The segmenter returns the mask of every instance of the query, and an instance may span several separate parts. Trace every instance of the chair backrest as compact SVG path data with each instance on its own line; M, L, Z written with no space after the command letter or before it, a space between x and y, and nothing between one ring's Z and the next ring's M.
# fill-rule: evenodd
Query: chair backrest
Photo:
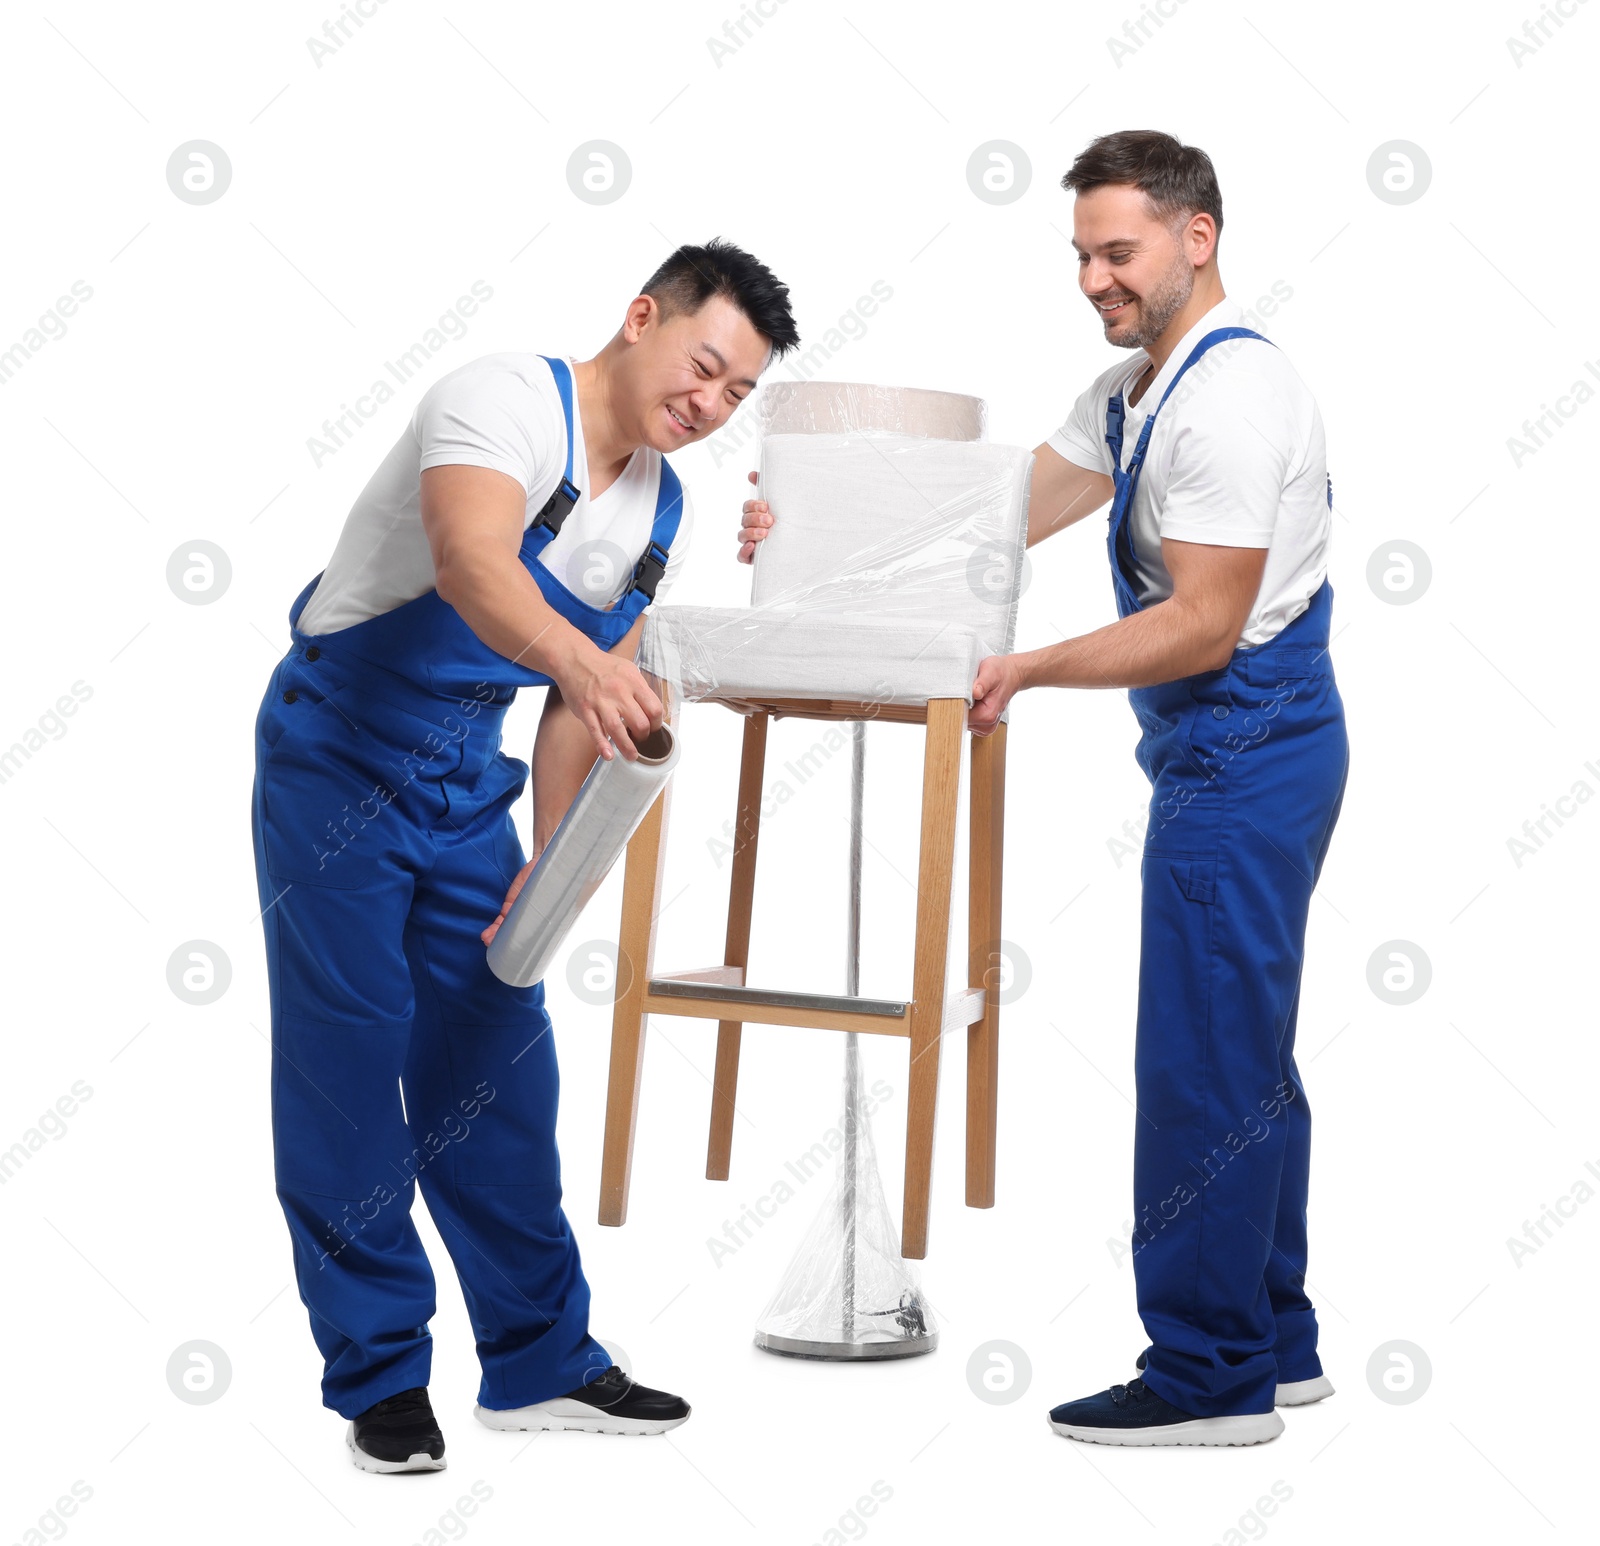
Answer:
M1024 447L877 433L768 433L762 441L759 493L775 515L772 532L758 548L752 584L752 607L852 613L964 624L976 630L989 654L1011 652L1021 583L1032 453Z

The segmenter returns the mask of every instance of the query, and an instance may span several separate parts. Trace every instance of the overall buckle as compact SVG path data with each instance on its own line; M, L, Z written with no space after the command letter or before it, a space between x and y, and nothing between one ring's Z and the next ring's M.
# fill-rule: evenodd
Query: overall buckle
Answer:
M1111 397L1107 406L1107 423L1104 438L1112 454L1114 464L1120 464L1125 411L1122 397L1120 393Z
M553 536L559 534L562 524L580 497L580 490L564 475L557 488L541 508L530 524L530 529L541 525L548 526Z
M653 602L658 583L664 575L668 559L668 551L653 539L648 545L635 570L625 595L637 589Z

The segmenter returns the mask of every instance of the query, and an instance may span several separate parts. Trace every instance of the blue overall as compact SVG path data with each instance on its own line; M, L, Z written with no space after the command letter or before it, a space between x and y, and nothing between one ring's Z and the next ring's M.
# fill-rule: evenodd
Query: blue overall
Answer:
M479 1404L496 1410L520 1407L577 1389L611 1364L587 1328L590 1294L562 1205L556 1135L558 1067L542 986L511 988L488 971L481 937L525 860L511 814L530 769L500 750L502 720L519 687L550 685L550 678L490 650L434 590L357 625L310 637L296 626L316 578L290 607L292 645L270 678L257 718L252 824L271 993L271 1102L276 1186L292 1239L297 1284L324 1362L323 1403L347 1417L430 1378L434 1278L410 1213L417 1182L452 1258L469 1310L482 1369ZM551 606L603 650L620 642L651 598L680 521L681 484L663 459L652 538L626 595L609 611L588 605L537 560L574 503L572 381L565 361L550 360L567 421L566 479L524 536L519 556Z
M1316 1316L1304 1287L1310 1114L1293 1055L1308 908L1343 798L1349 760L1343 709L1328 654L1332 591L1325 579L1304 612L1263 645L1237 648L1225 667L1129 693L1142 732L1135 756L1153 786L1142 868L1142 918L1137 1030L1133 1258L1139 1311L1150 1342L1145 1377L1152 1391L1199 1417L1271 1411L1275 1385L1319 1376ZM1225 327L1202 336L1147 419L1127 468L1122 467L1123 402L1119 393L1108 404L1106 436L1116 471L1107 545L1120 617L1139 610L1130 511L1157 414L1183 376L1208 349L1228 339L1266 339L1243 327Z

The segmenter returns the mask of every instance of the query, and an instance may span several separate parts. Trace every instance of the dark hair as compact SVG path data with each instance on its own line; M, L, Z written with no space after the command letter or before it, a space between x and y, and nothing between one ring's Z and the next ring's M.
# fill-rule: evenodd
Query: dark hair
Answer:
M1081 193L1108 184L1130 184L1143 192L1159 217L1170 221L1201 212L1211 215L1219 235L1223 224L1221 195L1212 161L1202 149L1184 145L1172 136L1160 131L1121 131L1097 137L1077 157L1061 182L1066 190Z
M799 336L789 303L789 291L764 264L731 243L715 237L702 246L684 245L674 251L648 279L640 292L654 297L664 317L697 313L713 295L721 295L735 305L772 347L774 360L798 345Z

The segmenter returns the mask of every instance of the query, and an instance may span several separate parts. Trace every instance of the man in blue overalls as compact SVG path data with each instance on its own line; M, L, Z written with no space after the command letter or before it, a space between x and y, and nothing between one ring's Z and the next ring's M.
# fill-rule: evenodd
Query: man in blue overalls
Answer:
M1136 755L1153 788L1144 853L1136 1072L1134 1265L1139 1309L1149 1341L1138 1379L1052 1410L1051 1427L1070 1438L1123 1445L1254 1444L1284 1428L1275 1410L1332 1394L1318 1358L1316 1314L1305 1292L1309 1111L1293 1058L1307 912L1344 794L1348 757L1343 710L1328 655L1331 591L1326 575L1331 492L1316 402L1281 354L1224 295L1215 257L1222 207L1210 158L1162 133L1128 131L1093 141L1069 170L1081 288L1098 310L1108 342L1143 352L1103 374L1037 455L1030 505L1030 544L1112 501L1107 544L1120 621L1042 650L984 661L974 688L973 731L987 733L1015 691L1034 686L1127 687L1142 732Z
M271 991L274 1176L291 1235L299 1291L324 1362L323 1403L351 1420L345 1436L356 1466L381 1472L443 1468L444 1444L428 1398L434 1278L409 1212L418 1182L461 1281L482 1368L476 1415L493 1429L662 1433L690 1415L682 1398L632 1383L588 1331L589 1291L562 1203L556 1142L558 1068L542 986L511 988L489 972L484 949L529 871L511 815L530 768L500 750L502 720L519 687L549 687L533 754L535 859L597 756L629 756L662 719L662 704L633 662L646 606L682 565L690 513L664 452L704 438L725 422L770 361L798 343L785 287L748 253L716 240L674 252L630 304L617 334L589 361L504 353L470 363L436 382L350 512L332 559L290 607L292 646L272 674L257 718L252 823Z

